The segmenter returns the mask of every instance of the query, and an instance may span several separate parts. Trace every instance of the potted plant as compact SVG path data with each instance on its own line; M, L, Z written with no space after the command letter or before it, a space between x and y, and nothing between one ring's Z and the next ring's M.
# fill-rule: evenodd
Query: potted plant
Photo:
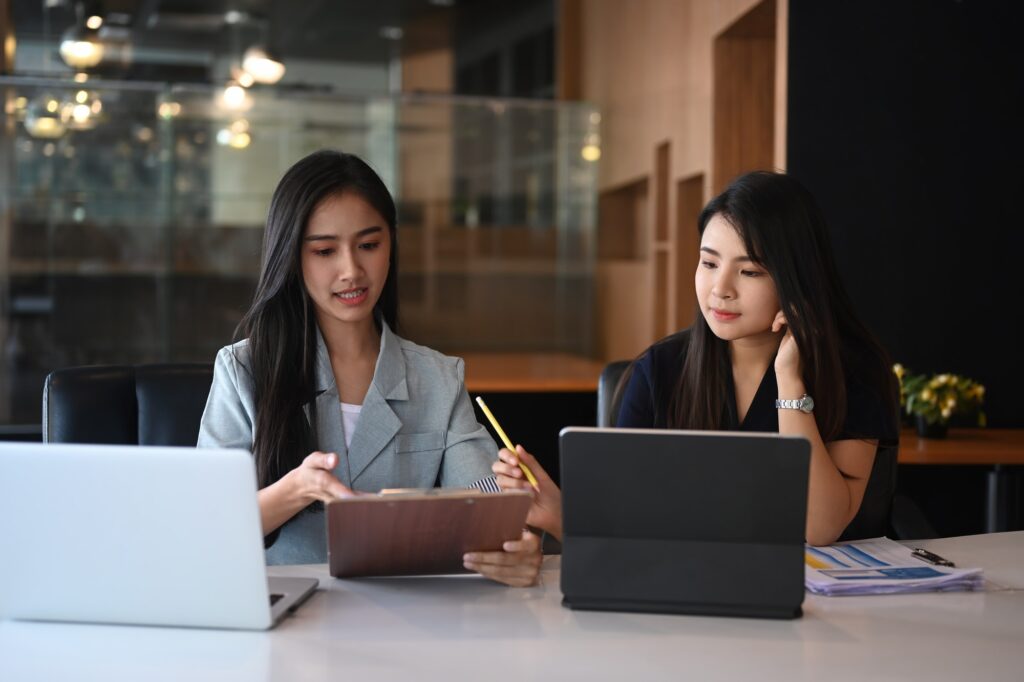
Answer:
M899 363L893 369L900 383L900 405L907 415L913 418L919 436L927 438L945 438L950 419L956 415L975 420L978 426L985 426L986 418L982 408L986 387L968 378L948 373L931 375L911 373Z

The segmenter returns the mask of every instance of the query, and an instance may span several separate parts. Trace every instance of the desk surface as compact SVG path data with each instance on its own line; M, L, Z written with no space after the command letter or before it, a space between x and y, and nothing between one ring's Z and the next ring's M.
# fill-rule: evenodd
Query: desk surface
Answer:
M953 465L967 465L1024 464L1024 429L999 429L978 428L974 429L951 429L945 439L920 439L913 429L905 429L901 432L898 459L900 464Z
M417 679L673 679L732 680L739 679L862 680L870 678L940 680L1020 680L1024 661L1024 532L917 542L963 565L981 565L990 578L1009 589L982 592L834 598L807 596L804 618L788 621L570 611L560 605L558 557L547 558L541 586L513 590L471 576L337 581L327 576L325 566L274 567L274 575L317 576L322 589L274 631L254 633L154 628L0 622L0 679L7 681L64 679L230 681L360 679L364 680Z

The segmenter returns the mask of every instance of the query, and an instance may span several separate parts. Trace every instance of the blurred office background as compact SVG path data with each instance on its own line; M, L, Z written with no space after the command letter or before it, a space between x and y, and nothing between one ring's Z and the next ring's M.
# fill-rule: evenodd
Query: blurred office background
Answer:
M596 375L607 361L633 357L649 343L693 321L698 212L734 175L756 168L786 169L807 185L826 211L842 271L858 309L898 361L919 371L960 373L984 383L990 427L1021 428L1024 378L1016 334L1022 289L1015 275L1024 244L1015 207L1020 177L1024 45L1016 37L1022 13L1014 3L985 0L886 1L794 0L211 0L0 0L0 438L39 438L42 379L54 368L85 364L211 361L247 308L257 273L262 225L272 189L287 166L314 149L331 146L362 155L378 170L399 201L402 334L416 341L466 358L470 390L486 393L513 437L531 446L557 475L557 427L593 423ZM987 467L901 467L902 488L921 503L944 535L980 530ZM1011 487L1020 501L1020 471L1012 469Z

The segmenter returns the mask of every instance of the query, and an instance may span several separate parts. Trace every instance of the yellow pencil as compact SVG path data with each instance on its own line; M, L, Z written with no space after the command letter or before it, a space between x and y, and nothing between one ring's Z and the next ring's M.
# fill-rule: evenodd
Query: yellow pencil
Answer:
M490 410L481 397L477 396L476 401L486 416L508 450L515 453L516 449ZM534 475L525 463L520 459L518 462L520 468L534 489L539 491L539 485Z

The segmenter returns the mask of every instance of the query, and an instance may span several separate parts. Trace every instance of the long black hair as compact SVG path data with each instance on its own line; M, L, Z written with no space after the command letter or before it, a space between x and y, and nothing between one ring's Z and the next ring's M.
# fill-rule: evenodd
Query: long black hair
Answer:
M374 319L396 330L398 316L396 211L394 201L380 177L359 157L338 151L324 150L312 153L294 164L284 175L273 193L264 234L260 274L253 302L237 328L236 338L248 338L255 407L253 450L260 488L270 485L297 466L315 448L316 416L315 409L317 337L316 318L313 304L304 285L301 264L302 239L310 214L324 199L351 191L361 197L383 217L389 228L391 246L388 275L374 311ZM310 418L307 422L303 407L308 404Z
M823 215L810 193L795 179L785 174L757 171L740 176L705 206L697 222L701 236L713 216L720 215L737 231L753 261L765 269L773 279L780 305L800 352L805 390L816 399L815 416L823 441L834 440L844 425L847 403L847 377L856 376L892 414L896 414L897 389L887 353L857 315L840 279ZM719 429L725 420L728 382L731 369L727 343L713 334L698 305L681 372L666 414L670 428Z

